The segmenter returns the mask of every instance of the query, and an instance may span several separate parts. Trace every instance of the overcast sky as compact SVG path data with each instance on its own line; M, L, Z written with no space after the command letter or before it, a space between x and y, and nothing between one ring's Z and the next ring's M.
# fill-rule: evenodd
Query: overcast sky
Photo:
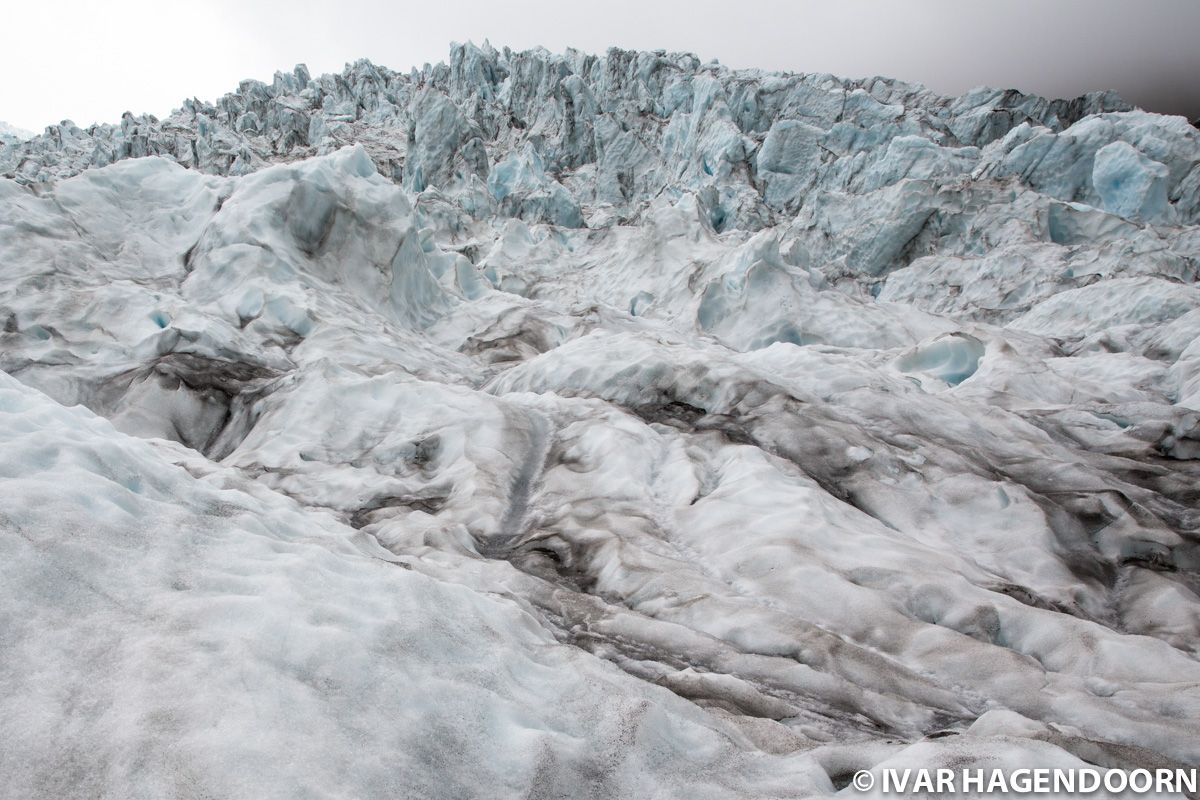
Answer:
M198 0L184 3L167 0L5 0L0 12L0 120L35 131L67 117L80 124L118 120L124 110L164 115L189 96L212 101L248 77L269 81L274 72L304 61L314 74L336 70L360 56L397 70L445 60L450 42L468 40L521 49L541 45L558 52L569 46L600 54L610 46L691 51L731 66L832 73L852 77L880 74L923 83L941 93L956 93L983 84L1069 98L1091 89L1110 88L1149 110L1200 117L1200 0L1004 0L894 0L743 0L713 1L599 0L592 2L509 0Z

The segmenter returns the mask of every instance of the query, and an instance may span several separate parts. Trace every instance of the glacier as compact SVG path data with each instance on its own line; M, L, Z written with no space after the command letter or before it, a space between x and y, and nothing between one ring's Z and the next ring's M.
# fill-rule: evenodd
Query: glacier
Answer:
M0 797L609 797L768 798L867 796L848 784L858 769L941 767L1184 768L1200 763L1200 132L1184 119L1138 111L1110 92L1064 101L983 88L952 99L903 81L737 70L668 52L553 53L454 45L448 62L401 74L363 61L315 78L302 65L208 103L193 99L162 120L145 114L83 129L66 120L31 138L0 137Z
M0 120L0 145L9 144L15 144L34 137L33 133L17 127Z

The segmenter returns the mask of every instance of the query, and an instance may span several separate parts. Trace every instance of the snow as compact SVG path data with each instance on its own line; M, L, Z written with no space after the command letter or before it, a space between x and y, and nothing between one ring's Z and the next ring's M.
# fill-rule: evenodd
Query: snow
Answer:
M1200 599L1197 500L1200 448L1200 142L1194 128L1096 93L1069 103L985 89L948 99L899 81L731 71L684 54L611 52L601 57L456 45L449 63L402 75L360 60L335 77L295 70L172 114L0 143L0 610L0 794L27 797L805 797L837 794L857 769L963 766L1147 768L1200 763Z

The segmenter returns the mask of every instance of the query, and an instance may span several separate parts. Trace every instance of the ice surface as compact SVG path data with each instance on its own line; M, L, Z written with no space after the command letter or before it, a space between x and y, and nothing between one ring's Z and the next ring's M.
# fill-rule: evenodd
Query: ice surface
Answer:
M402 75L360 60L335 77L283 72L209 104L192 100L165 120L132 116L84 131L68 123L0 148L0 544L0 797L811 797L841 792L856 769L964 766L1150 768L1200 764L1200 293L1200 137L1186 121L1134 111L1110 93L1061 102L985 88L951 99L899 81L733 71L682 54L515 52L463 44L447 63Z
M1138 219L1154 219L1164 216L1168 207L1167 188L1169 171L1165 165L1147 158L1132 146L1122 141L1115 141L1096 151L1092 178L1093 184L1105 210L1127 218Z
M0 144L12 144L32 138L35 134L12 125L0 120Z
M825 773L801 755L767 755L739 746L736 731L686 701L574 648L562 647L519 603L425 576L327 513L308 513L298 504L179 448L121 437L111 426L82 409L66 409L6 376L0 378L0 434L6 454L3 470L4 684L0 761L8 796L178 797L200 793L247 797L576 795L605 796L686 791L701 797L759 797L829 787Z
M955 386L974 375L985 352L984 344L974 337L956 332L923 344L900 357L895 363L896 368L902 372L928 375L942 381L951 386Z

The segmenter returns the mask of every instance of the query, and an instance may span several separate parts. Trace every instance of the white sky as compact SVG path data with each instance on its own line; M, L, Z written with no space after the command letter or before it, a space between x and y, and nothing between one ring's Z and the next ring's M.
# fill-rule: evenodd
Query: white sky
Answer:
M116 122L124 110L164 115L190 96L212 101L249 77L269 81L274 72L304 61L314 74L336 70L360 56L396 70L446 59L450 42L470 40L521 49L541 45L558 52L569 46L600 54L610 46L691 51L731 66L825 72L854 77L877 74L921 82L942 93L957 93L980 84L1072 97L1088 89L1115 88L1130 101L1158 111L1200 116L1200 0L912 0L905 2L882 0L690 0L597 0L590 2L511 0L198 0L184 3L167 0L2 0L0 7L0 120L35 131L67 117L82 125L98 121Z

